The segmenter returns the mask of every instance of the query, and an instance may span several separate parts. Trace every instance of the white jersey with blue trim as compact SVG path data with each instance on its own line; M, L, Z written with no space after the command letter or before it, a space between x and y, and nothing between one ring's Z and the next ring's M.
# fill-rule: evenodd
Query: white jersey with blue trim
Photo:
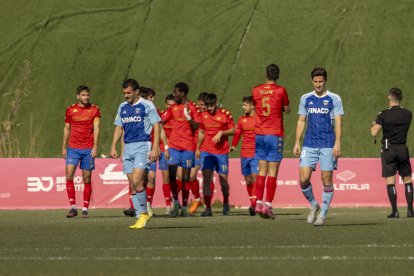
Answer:
M122 126L124 130L124 142L129 143L147 141L151 141L151 136L152 128L153 124L162 121L153 103L150 101L140 98L135 104L131 105L126 102L121 103L118 109L118 112L114 124L118 126Z
M335 143L334 120L335 116L344 115L342 103L340 96L329 91L328 90L324 96L318 96L314 90L302 96L300 100L298 115L303 115L307 117L307 126L303 146L313 148L333 148Z

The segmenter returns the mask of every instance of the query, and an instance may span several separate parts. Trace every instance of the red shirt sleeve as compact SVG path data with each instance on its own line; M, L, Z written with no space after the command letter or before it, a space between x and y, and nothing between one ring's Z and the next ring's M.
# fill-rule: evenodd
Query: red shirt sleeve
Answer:
M241 135L242 132L241 117L240 117L237 123L236 128L232 142L232 146L236 147L238 145Z
M164 112L161 116L162 122L165 123L169 122L172 118L173 120L173 116L172 112L171 107L166 110Z
M69 106L66 110L65 115L65 123L69 123L69 124L71 123L70 108Z

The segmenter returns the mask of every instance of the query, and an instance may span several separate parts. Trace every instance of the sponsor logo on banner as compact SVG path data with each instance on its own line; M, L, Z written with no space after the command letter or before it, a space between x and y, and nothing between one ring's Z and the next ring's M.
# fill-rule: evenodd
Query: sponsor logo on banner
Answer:
M47 193L53 191L54 186L57 192L61 192L66 191L66 176L59 176L54 178L50 176L42 177L27 177L27 192L45 192ZM83 183L83 178L80 176L75 176L73 182L74 180L75 191L83 191L84 184Z
M368 183L346 183L349 181L353 179L357 176L355 172L348 170L346 170L341 172L336 175L336 178L345 183L334 184L334 189L337 191L365 191L370 190L370 184Z
M109 185L118 184L128 184L128 179L126 175L124 174L122 170L118 171L114 170L115 168L118 164L114 164L112 163L107 165L107 166L104 170L104 172L99 174L100 178L103 180L103 184Z
M11 197L11 193L7 192L4 192L0 193L0 200L3 199L10 199Z

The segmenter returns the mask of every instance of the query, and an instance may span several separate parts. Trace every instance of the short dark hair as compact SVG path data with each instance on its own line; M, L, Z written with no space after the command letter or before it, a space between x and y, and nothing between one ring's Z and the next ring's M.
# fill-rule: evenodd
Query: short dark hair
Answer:
M90 88L89 87L84 85L80 85L77 89L77 94L79 95L81 91L85 91L90 92Z
M217 101L217 95L213 93L208 93L205 97L203 101L204 101L206 105L211 105L216 103Z
M390 95L396 100L400 102L401 100L402 102L402 93L401 89L397 88L398 87L394 87L389 90L389 95Z
M186 96L188 94L189 90L189 89L188 85L184 82L180 82L174 85L176 86L173 86L181 92L184 92Z
M129 87L130 87L134 90L138 90L140 88L139 85L138 81L137 81L134 79L127 79L123 81L122 88L125 89Z
M175 100L174 95L173 94L169 94L165 97L165 101L167 104L167 101L171 100Z
M152 88L144 87L140 87L139 90L140 97L145 98L143 99L148 99L149 97L153 97L157 94L156 93Z
M206 96L210 93L206 92L201 92L198 96L197 100L202 101L204 101Z
M271 80L276 81L279 77L280 70L278 66L275 64L271 64L266 67L266 76L268 80Z
M323 76L325 81L327 80L327 73L326 69L319 67L317 67L313 69L311 73L311 77L312 79L316 76Z
M244 102L248 103L253 104L253 97L251 96L244 96L242 100Z

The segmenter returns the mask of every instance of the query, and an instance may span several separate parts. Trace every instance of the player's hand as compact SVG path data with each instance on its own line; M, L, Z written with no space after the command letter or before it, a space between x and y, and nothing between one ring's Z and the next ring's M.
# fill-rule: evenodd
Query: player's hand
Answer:
M96 157L97 153L97 148L94 146L91 151L91 157L94 158Z
M195 154L195 158L198 159L200 159L200 154L201 156L200 152L201 151L197 149Z
M110 156L115 159L119 156L118 155L117 152L115 148L112 148L110 152Z
M158 149L154 148L153 148L150 153L148 158L151 162L155 162L157 159L158 161L159 153Z
M293 152L294 156L299 157L301 153L301 149L300 145L301 144L295 143L293 150Z
M339 143L335 143L334 147L333 148L333 154L335 159L339 157L341 153L341 148Z
M220 130L212 139L213 143L218 144L216 143L220 142L220 140L222 136L222 132Z
M62 156L65 160L67 156L67 149L66 148L62 148Z
M169 149L165 149L164 152L164 156L165 160L169 160L170 158L170 156Z
M236 149L236 147L235 146L231 146L230 148L230 152L237 150Z
M190 114L190 110L187 105L186 107L185 105L184 110L184 115L189 122L191 119L192 119Z

